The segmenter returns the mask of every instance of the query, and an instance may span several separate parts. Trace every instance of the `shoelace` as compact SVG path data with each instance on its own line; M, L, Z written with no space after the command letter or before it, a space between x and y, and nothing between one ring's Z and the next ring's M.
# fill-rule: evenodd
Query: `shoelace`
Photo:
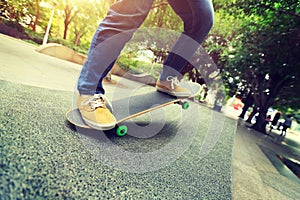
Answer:
M171 89L173 90L175 87L175 85L179 85L180 82L179 81L177 78L178 77L168 76L166 80L171 82Z
M101 94L94 94L94 96L93 96L83 103L83 105L90 105L91 109L95 110L96 108L101 107L105 107L105 103L107 103L112 109L112 105L111 103L105 95Z

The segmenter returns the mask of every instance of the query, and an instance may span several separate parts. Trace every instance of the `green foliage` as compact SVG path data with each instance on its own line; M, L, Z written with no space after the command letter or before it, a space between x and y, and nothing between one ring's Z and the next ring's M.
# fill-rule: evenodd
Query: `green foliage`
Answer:
M12 21L19 22L23 21L23 18L28 14L28 10L23 8L28 8L30 3L30 1L26 0L20 0L16 1L12 0L2 0L0 5L0 14L1 18Z
M153 4L152 8L145 21L143 24L144 27L154 27L165 28L177 31L182 31L183 29L183 24L179 17L175 14L173 10L166 0L155 0Z
M78 52L83 54L87 54L88 50L88 47L80 46L81 47L74 45L72 41L68 41L60 38L50 36L48 39L48 43L54 43L61 44L70 48ZM38 33L31 30L32 29L25 28L25 32L28 36L32 42L30 42L27 40L25 40L29 42L30 43L37 44L41 45L43 41L44 35L43 33Z
M162 65L160 64L147 62L142 60L138 60L137 56L135 55L133 55L127 52L128 53L122 53L118 59L117 62L120 67L127 72L130 71L130 73L137 74L149 74L153 76L153 77L157 79L159 76L162 69Z
M26 33L31 39L33 41L36 43L41 45L43 41L44 35L45 34L35 32L30 29L26 28Z
M124 55L124 54L119 57L117 62L122 69L126 71L128 71L133 68L136 68L138 64L138 61L131 58L130 57L129 55Z
M285 86L297 81L291 79L298 79L293 77L299 77L299 59L298 55L300 54L299 47L300 43L299 34L299 17L295 17L294 15L288 15L280 12L276 12L272 9L262 11L262 9L270 5L268 4L264 6L262 2L255 4L251 5L245 9L246 18L244 14L244 21L239 30L240 34L239 41L235 42L234 45L235 52L232 52L233 58L228 59L227 65L227 69L233 69L234 73L249 84L251 84L253 91L258 90L272 89L272 80L275 85L280 81L284 82L280 89ZM280 90L277 88L274 95L276 96ZM269 79L265 79L266 75L268 75ZM257 83L258 78L262 81ZM291 8L295 5L291 4Z
M238 40L232 42L232 50L227 59L225 72L233 78L238 78L240 83L240 88L246 88L250 89L254 96L256 106L260 108L260 114L257 121L257 130L264 130L263 123L267 109L271 106L287 110L289 108L299 108L299 101L300 73L299 69L300 65L300 59L298 55L300 55L300 32L299 27L300 17L296 11L299 6L299 1L289 1L289 2L274 0L268 1L239 1L231 5L237 8L232 10L232 14L243 20L237 31Z

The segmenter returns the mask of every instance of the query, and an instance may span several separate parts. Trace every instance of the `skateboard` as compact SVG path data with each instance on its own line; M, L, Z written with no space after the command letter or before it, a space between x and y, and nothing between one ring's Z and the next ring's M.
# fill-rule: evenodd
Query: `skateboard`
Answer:
M191 91L191 95L188 97L182 97L178 98L158 91L157 92L155 87L149 86L144 86L143 90L147 92L140 94L134 94L128 95L128 92L126 95L121 93L121 97L116 100L112 100L112 108L117 112L113 112L113 113L117 121L115 129L116 136L124 136L127 134L128 130L127 126L121 123L147 113L164 107L170 105L177 104L183 108L181 109L187 110L189 107L189 99L192 99L200 93L201 87L199 84L191 82L186 82L179 85L186 88ZM70 110L66 113L66 117L68 122L77 127L88 129L93 129L84 122L78 109L75 108Z

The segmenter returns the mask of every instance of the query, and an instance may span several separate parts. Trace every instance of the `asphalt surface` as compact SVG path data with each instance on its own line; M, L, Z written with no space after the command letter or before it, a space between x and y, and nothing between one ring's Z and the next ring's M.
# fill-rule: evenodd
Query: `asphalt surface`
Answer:
M75 128L65 121L65 112L73 107L73 100L76 96L76 81L82 66L37 53L34 46L0 34L0 151L0 199L275 199L300 199L299 181L291 169L277 158L287 158L299 164L300 146L300 135L288 133L285 138L280 137L276 131L267 135L254 131L241 122L237 127L237 120L232 120L234 111L229 109L226 117L205 107L192 103L190 108L186 113L175 105L128 122L129 135L121 138L115 136L114 131L98 132ZM107 96L111 99L117 100L120 93L134 94L140 89L144 92L147 86L114 76L115 84L106 83Z
M80 67L71 63L37 53L33 46L1 35L0 46L1 69L0 82L1 101L0 99L1 168L0 193L1 199L37 199L41 198L54 199L170 199L232 199L232 150L236 126L236 121L195 103L191 103L191 108L186 112L175 105L127 123L131 134L121 138L114 135L113 131L103 132L75 129L66 122L65 112L73 106L74 90ZM130 93L138 88L145 88L143 85L120 78L114 77L118 84L105 84L108 98L115 98L118 92L126 92Z

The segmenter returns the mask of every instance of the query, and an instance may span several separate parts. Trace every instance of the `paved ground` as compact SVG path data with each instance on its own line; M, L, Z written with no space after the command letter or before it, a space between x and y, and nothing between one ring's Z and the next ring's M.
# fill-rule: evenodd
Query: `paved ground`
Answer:
M238 126L233 149L233 195L234 199L272 199L276 200L289 199L299 199L300 193L300 179L295 176L278 158L277 155L286 157L300 163L300 135L298 136L288 134L287 138L283 139L276 133L271 133L271 135L265 135L248 128L242 123ZM285 143L292 143L288 140L292 140L294 141L293 145Z
M51 89L61 90L74 91L77 75L81 66L62 60L56 58L41 54L35 51L36 47L27 43L21 42L20 40L16 39L0 34L0 50L1 68L0 79L14 82Z
M64 114L72 104L76 80L81 66L37 53L31 45L0 35L0 90L2 97L0 101L1 167L0 195L4 199L26 198L82 198L86 197L108 199L254 199L296 199L300 196L298 183L291 178L281 175L264 152L273 152L299 160L297 156L299 147L296 140L288 136L284 141L279 141L274 137L266 136L249 129L243 125L236 126L236 121L214 112L207 108L194 104L189 113L176 117L181 111L174 107L165 110L166 119L171 121L154 120L156 127L162 127L153 137L142 138L131 136L123 138L112 137L109 133L102 134L84 131L78 134L66 124ZM140 87L137 83L114 77L120 84L114 85L106 84L109 98L114 97L114 93L130 91ZM144 126L150 123L148 117L139 120ZM150 132L140 132L139 128L137 133L146 135ZM153 113L157 120L160 113ZM210 124L213 119L220 123ZM190 121L193 117L197 116L198 120ZM187 120L191 123L181 123Z
M0 196L6 199L24 198L29 199L46 198L50 199L61 198L129 199L230 199L232 194L232 146L237 122L205 107L192 103L190 110L184 113L179 106L174 105L155 113L140 118L137 125L133 122L129 122L130 135L122 138L113 136L111 132L100 133L95 131L79 130L75 131L66 123L65 112L72 107L73 93L80 66L36 53L33 46L1 35L0 45L1 71L0 81L1 103L0 113L1 135L1 167ZM113 77L119 84L106 84L108 97L113 97L120 92L132 92L144 87L140 84L116 77ZM218 120L218 124L212 123L211 119Z

